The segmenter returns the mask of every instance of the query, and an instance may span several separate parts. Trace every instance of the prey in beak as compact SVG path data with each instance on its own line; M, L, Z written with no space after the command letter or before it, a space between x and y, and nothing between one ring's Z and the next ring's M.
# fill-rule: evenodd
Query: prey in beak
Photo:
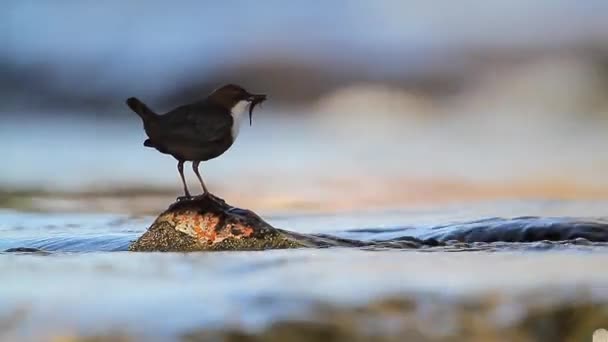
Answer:
M264 94L253 94L249 96L248 101L250 102L249 107L249 111L250 127L252 124L252 116L253 110L256 105L260 104L266 100L267 96Z

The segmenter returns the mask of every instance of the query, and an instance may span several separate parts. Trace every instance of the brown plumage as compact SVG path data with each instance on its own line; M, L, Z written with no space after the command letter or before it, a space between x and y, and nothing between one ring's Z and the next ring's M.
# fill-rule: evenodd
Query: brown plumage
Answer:
M144 146L151 147L162 153L171 155L178 160L178 169L184 188L186 198L191 197L186 184L183 172L183 165L185 161L192 161L194 171L201 184L205 195L209 193L199 173L198 168L200 162L215 158L224 153L234 142L238 133L242 111L249 105L250 120L254 106L266 100L266 95L257 94L251 94L241 87L233 84L228 84L216 90L203 100L178 107L162 115L157 114L136 98L132 97L127 100L127 105L141 117L148 139L144 141Z

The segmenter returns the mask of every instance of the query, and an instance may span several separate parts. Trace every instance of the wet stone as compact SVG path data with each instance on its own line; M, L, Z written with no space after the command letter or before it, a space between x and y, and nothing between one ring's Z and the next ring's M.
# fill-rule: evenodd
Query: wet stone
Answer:
M128 247L130 251L154 251L177 252L209 251L251 250L279 249L309 247L316 248L339 247L409 249L415 249L423 247L435 246L441 244L435 239L422 240L412 237L404 237L387 241L360 241L322 234L302 234L273 227L252 211L229 206L224 200L212 195L182 200L173 203L165 212L161 213L146 232Z
M248 250L279 249L303 247L307 245L305 241L299 241L268 224L252 211L236 208L229 205L223 200L212 195L178 201L174 203L156 219L149 229L136 241L129 246L129 251L167 251L188 252L193 251Z

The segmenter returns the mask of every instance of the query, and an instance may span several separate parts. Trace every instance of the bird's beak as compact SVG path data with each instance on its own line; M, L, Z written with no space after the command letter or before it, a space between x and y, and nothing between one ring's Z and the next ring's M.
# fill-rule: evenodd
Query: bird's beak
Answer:
M253 102L254 101L259 102L257 103L265 101L267 97L265 94L250 94L249 99L249 101Z
M250 123L250 127L252 124L252 113L255 106L265 101L267 97L266 95L262 94L251 94L248 99L250 103L249 113Z

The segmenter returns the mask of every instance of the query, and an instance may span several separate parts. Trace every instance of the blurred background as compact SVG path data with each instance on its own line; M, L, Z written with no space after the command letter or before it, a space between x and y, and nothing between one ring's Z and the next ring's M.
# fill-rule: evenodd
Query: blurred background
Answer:
M0 11L0 206L56 210L155 212L182 192L174 159L142 146L145 136L139 118L124 105L125 98L136 96L160 113L203 97L215 88L228 82L240 84L250 91L269 94L269 100L254 113L253 127L242 127L239 139L227 153L202 165L202 172L212 192L234 204L268 212L285 210L332 211L432 205L457 202L520 199L608 199L608 2L600 0L422 1L182 1L178 3L151 1L39 1L3 0ZM188 173L192 189L199 191L195 177Z

